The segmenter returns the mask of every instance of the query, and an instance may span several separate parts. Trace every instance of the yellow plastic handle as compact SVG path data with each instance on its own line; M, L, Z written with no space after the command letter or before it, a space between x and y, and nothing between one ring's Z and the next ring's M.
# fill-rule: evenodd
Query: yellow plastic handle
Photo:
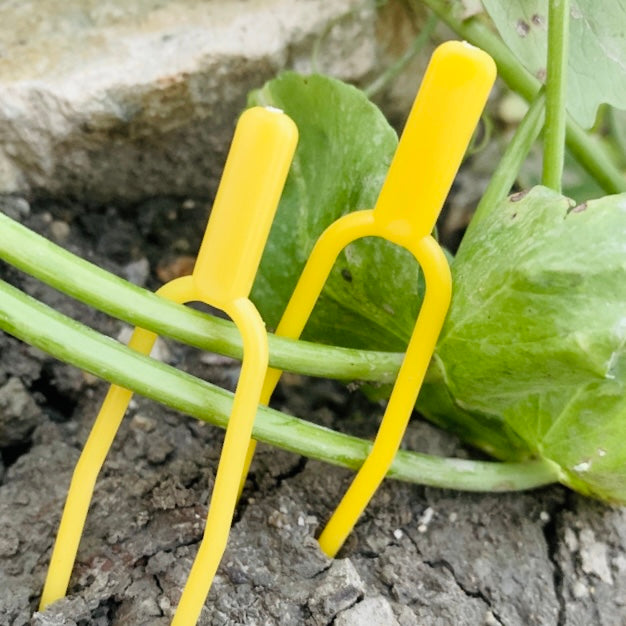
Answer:
M433 54L405 127L375 208L375 220L381 224L400 232L410 232L413 238L423 237L431 233L483 109L496 75L495 63L487 53L464 42L450 41L439 46Z
M211 213L211 217L202 242L194 270L194 286L200 300L224 303L249 294L283 188L298 138L297 128L292 120L276 108L254 107L244 112L238 122Z

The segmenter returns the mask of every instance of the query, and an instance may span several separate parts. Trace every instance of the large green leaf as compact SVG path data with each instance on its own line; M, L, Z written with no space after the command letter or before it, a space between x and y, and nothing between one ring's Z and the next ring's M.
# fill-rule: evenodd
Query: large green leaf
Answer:
M568 88L567 109L579 123L587 128L593 125L598 107L601 103L609 103L620 109L626 109L626 0L613 0L602 2L595 0L571 0ZM503 39L523 64L541 80L545 79L547 52L547 26L548 0L483 0L483 4Z
M561 468L564 482L584 493L626 502L626 194L610 196L575 207L571 201L543 187L535 187L524 197L512 196L467 234L453 264L454 291L452 308L441 335L434 362L417 405L424 413L502 458L518 458L526 454L551 460Z
M397 136L378 109L357 89L333 79L316 75L306 77L288 72L271 81L250 96L249 105L269 105L283 109L297 124L300 134L298 147L252 293L253 299L270 327L276 325L315 242L324 229L343 214L361 209L373 208L397 144ZM419 305L418 266L409 253L380 239L368 238L351 245L339 257L304 334L309 339L346 346L401 350L405 347L416 317Z

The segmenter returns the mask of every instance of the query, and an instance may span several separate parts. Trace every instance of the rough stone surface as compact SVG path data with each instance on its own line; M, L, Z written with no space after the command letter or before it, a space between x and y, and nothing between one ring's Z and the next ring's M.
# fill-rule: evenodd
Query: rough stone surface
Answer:
M335 626L357 626L378 624L388 626L399 626L390 604L383 596L368 598L350 608L343 611L337 616L334 622Z
M570 505L556 521L554 531L556 537L564 537L569 540L558 539L555 555L562 611L565 617L565 623L580 626L589 623L616 626L626 625L626 559L624 553L626 534L626 509L611 509L596 503L570 498Z
M324 574L307 603L309 609L314 617L313 620L315 624L321 626L332 621L338 613L354 605L364 594L364 585L351 561L346 559L340 559L334 561L330 567Z
M22 442L41 420L41 411L18 377L11 377L0 389L0 447Z
M143 0L130 3L125 0L52 0L44 3L30 0L0 4L0 23L11 26L0 30L0 192L24 191L82 198L91 203L113 199L132 201L160 195L207 197L214 189L235 122L246 101L246 94L286 67L305 72L318 70L358 84L370 80L409 47L415 28L398 1L381 10L360 0L212 0ZM407 111L418 82L414 63L386 96L396 110Z

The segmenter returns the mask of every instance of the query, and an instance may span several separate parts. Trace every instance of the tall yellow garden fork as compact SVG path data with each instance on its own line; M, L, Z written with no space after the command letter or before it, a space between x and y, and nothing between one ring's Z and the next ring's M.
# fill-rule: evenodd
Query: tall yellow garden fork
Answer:
M243 472L254 420L268 363L267 335L262 319L248 297L297 143L297 129L289 117L276 109L258 107L245 111L239 120L207 227L192 275L175 279L158 290L158 295L179 303L200 301L220 309L230 316L240 331L243 339L243 355L242 366L218 467L204 534L172 623L178 626L195 624L200 613L226 545L236 503L239 480ZM132 396L132 391L112 385L104 401L75 469L70 486L41 599L41 609L65 595L96 480ZM137 327L129 343L129 347L148 355L157 337L154 333Z
M341 217L324 231L315 245L277 328L276 335L295 339L300 336L340 251L355 239L371 236L382 237L411 251L425 275L426 293L386 410L370 453L319 538L321 548L329 556L335 556L386 474L399 447L440 332L451 299L451 277L445 255L431 233L481 114L496 76L495 63L485 52L462 42L447 42L438 47L431 59L374 209L354 212ZM260 401L267 404L282 372L269 368ZM252 440L248 453L246 472L252 459L255 444Z

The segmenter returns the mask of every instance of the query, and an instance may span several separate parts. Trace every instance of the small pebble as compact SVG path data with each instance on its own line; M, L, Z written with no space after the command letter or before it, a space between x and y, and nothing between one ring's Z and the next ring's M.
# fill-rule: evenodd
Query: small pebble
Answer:
M234 366L237 362L233 358L218 354L209 352L203 352L199 357L200 362L206 365L213 366Z
M574 553L578 550L579 546L578 539L575 531L571 527L566 527L564 533L564 540L566 545L570 552Z
M431 507L427 507L419 518L417 530L421 533L425 533L427 531L430 524L434 516L434 509Z
M486 615L485 616L484 625L487 626L498 626L502 623L493 615L492 611L487 611Z
M128 281L139 286L144 287L149 276L150 268L148 258L143 257L126 265L123 271L125 276Z
M580 581L576 581L572 588L572 592L575 598L579 598L578 599L586 597L589 595L589 589L584 583Z
M70 227L65 221L55 220L51 222L49 227L52 238L58 242L62 242L66 240L70 233Z
M133 417L130 423L131 427L147 432L151 432L155 428L156 424L155 420L151 418L140 413L136 413Z
M358 600L362 598L365 590L365 586L353 564L349 559L336 559L319 579L319 583L315 588L308 600L307 605L312 614L312 624L322 626L333 622L336 615L356 604Z
M167 262L164 262L158 265L156 272L159 279L164 283L166 283L174 279L191 274L195 265L196 258L193 256L183 255L175 258Z
M338 614L332 623L338 626L358 626L371 625L398 626L399 624L387 599L381 596L376 597L368 597L343 611Z
M497 111L501 120L507 124L517 124L521 121L528 109L528 103L519 95L513 92L508 92L500 101Z
M607 544L596 540L593 530L589 529L583 529L580 533L580 548L581 566L584 573L594 575L607 584L613 585L613 580L609 561L608 548Z
M100 379L96 376L88 372L84 371L81 372L83 378L86 385L92 386L96 384L99 380Z
M158 603L159 607L164 614L167 615L171 612L172 605L169 599L166 595L161 595L158 599Z

